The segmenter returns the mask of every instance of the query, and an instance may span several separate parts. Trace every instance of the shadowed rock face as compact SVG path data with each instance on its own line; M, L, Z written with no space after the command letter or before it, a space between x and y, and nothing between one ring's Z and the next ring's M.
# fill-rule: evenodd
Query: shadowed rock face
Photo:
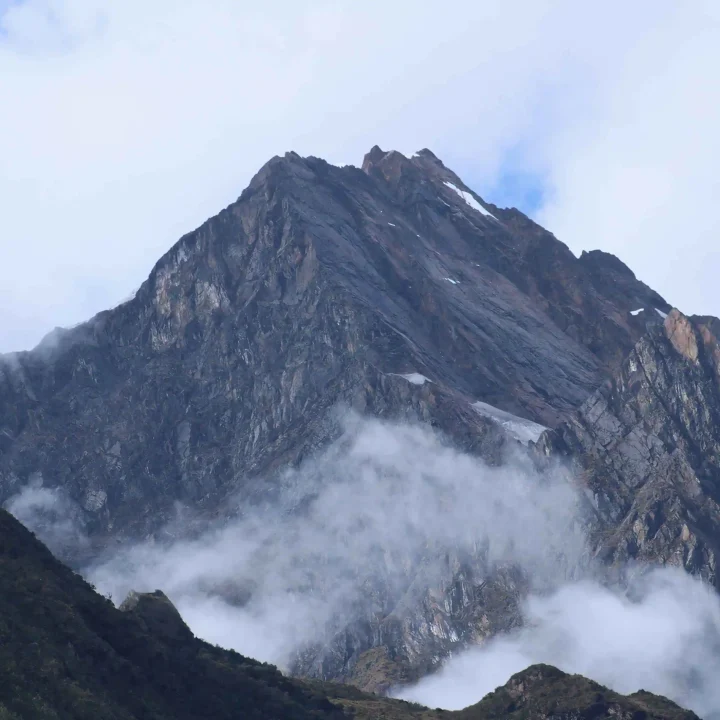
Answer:
M677 407L692 415L693 372L706 372L716 320L701 327L670 312L671 307L616 258L596 250L576 258L563 243L515 209L501 209L484 202L427 149L410 158L375 147L359 167L336 167L291 153L266 163L237 201L181 240L160 260L133 299L71 330L55 332L34 351L0 358L0 501L29 484L62 489L81 509L93 552L111 540L157 533L185 505L205 519L226 512L228 498L273 485L274 473L307 457L335 438L340 430L331 410L340 403L373 416L421 420L439 429L458 446L496 464L513 441L511 414L557 430L539 442L547 454L573 454L597 496L597 527L609 535L599 552L611 560L641 554L640 545L654 542L656 516L640 507L642 544L626 527L633 503L640 502L643 446L629 445L620 425L593 423L593 403L611 402L599 387L605 380L625 389L614 411L644 432L652 389L640 398L634 419L627 419L638 383L626 387L627 357L662 346L675 362L664 391L675 394L682 379L690 393L674 395ZM477 560L449 555L447 573L432 593L424 587L404 613L360 618L323 647L310 649L298 659L297 671L322 678L346 678L372 690L418 677L454 649L516 625L527 580L507 567L488 580ZM624 469L606 459L605 442L617 432L616 445L628 444ZM699 523L688 519L685 544L708 554ZM666 445L668 467L679 461L674 445ZM669 433L657 442L681 442ZM702 467L696 452L690 468Z

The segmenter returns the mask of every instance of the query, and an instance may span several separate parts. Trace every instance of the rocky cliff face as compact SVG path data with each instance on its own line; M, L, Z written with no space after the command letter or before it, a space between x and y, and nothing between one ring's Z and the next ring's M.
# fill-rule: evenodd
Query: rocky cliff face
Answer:
M720 321L710 317L687 317L675 309L665 316L652 308L638 313L646 322L646 332L625 359L567 420L541 434L531 451L552 461L566 461L569 473L585 502L584 513L591 553L611 581L623 581L623 573L637 560L644 567L659 565L678 566L720 589L717 567L720 540ZM361 686L381 690L393 684L411 681L434 668L438 658L522 624L520 604L528 589L527 578L516 570L505 568L490 579L480 557L453 557L452 569L408 612L393 612L373 626L368 639L353 625L320 655L322 665L299 665L303 673L336 675ZM357 657L351 649L369 645L373 648Z
M718 419L716 319L684 319L615 257L595 250L576 258L567 247L515 209L502 209L485 203L427 149L410 158L375 147L359 167L336 167L291 153L264 166L236 202L181 240L159 261L134 298L76 328L51 334L35 351L0 358L0 501L28 486L61 489L78 508L94 552L108 541L156 534L183 505L206 518L226 513L228 499L275 488L278 470L299 463L339 435L332 411L339 403L376 417L420 420L442 431L455 444L496 464L517 441L527 444L552 427L537 443L543 457L569 457L589 490L595 552L611 564L632 556L679 563L715 582L716 472ZM407 572L407 587L383 601L382 612L362 616L298 657L297 672L321 678L344 678L371 690L419 677L455 649L516 625L528 578L509 565L488 573L482 557L448 551L443 574L428 588L418 567Z
M475 400L550 426L576 408L643 334L645 322L630 313L640 307L671 308L616 259L597 252L576 259L563 244L517 211L485 205L427 149L410 159L374 148L358 170L292 154L269 161L234 204L182 239L160 260L134 299L71 330L55 332L34 351L0 359L0 498L5 499L27 483L64 488L84 510L90 534L143 534L165 523L175 502L212 509L250 477L266 475L309 454L335 433L327 411L340 401L375 416L415 417L437 426L463 446L492 456L494 421L470 407Z
M558 453L571 458L577 474L590 492L597 540L597 553L607 564L622 565L631 559L680 566L720 588L716 565L720 543L720 348L718 341L719 320L705 317L687 318L675 309L660 323L653 323L611 379L589 397L571 418L543 436L539 446L548 454Z

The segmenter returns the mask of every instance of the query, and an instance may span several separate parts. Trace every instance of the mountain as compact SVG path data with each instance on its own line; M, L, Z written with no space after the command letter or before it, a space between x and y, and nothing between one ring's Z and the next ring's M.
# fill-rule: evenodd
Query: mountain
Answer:
M716 539L720 536L717 479L719 417L717 319L684 317L614 256L596 250L577 257L561 242L516 209L501 209L482 200L428 149L408 157L374 147L359 167L335 167L320 159L290 153L267 162L236 202L180 240L156 265L133 299L75 328L55 331L32 351L0 358L0 502L28 488L62 492L64 512L81 524L88 543L55 547L75 568L124 541L164 537L163 530L182 514L181 532L192 533L286 491L282 473L311 459L344 433L334 409L341 405L370 417L420 422L437 430L448 442L496 467L517 451L540 471L552 463L567 463L584 493L591 554L614 569L633 558L681 565L715 583ZM522 624L520 605L529 587L528 575L512 564L490 567L484 547L468 553L432 545L421 557L401 558L402 582L373 581L366 586L367 602L298 654L293 669L301 676L348 681L365 690L383 690L433 671L451 652ZM442 560L442 568L429 580L427 563Z
M656 718L669 714L678 718L685 717L687 713L664 699L643 691L624 697L578 675L568 675L550 666L536 665L512 677L505 686L499 688L476 705L459 713L460 717L469 719L478 716L485 718L543 718L561 720L610 717L634 720Z
M64 489L83 510L90 535L139 536L157 530L172 516L175 503L213 510L252 477L265 477L313 452L337 432L327 412L339 402L380 417L419 418L439 428L461 446L491 457L498 454L493 407L543 425L554 425L579 406L644 334L646 319L631 313L641 307L669 312L670 306L614 257L595 251L576 259L566 246L516 210L502 210L482 202L427 149L410 158L375 148L366 156L362 168L335 166L291 153L266 163L237 201L176 244L157 264L132 300L73 329L55 332L33 351L3 357L0 368L0 501L29 483Z
M690 720L696 716L659 697L641 693L624 698L580 677L566 675L546 666L530 668L476 706L461 712L430 711L419 706L365 694L352 688L326 683L306 683L283 676L275 668L197 640L163 593L131 594L118 610L80 577L62 564L26 529L4 510L0 510L0 668L4 682L0 683L0 717L4 720L170 720L194 720L202 718L282 718L304 720L342 720L346 718L465 718L472 720L503 716L545 717L549 707L556 717L637 717Z

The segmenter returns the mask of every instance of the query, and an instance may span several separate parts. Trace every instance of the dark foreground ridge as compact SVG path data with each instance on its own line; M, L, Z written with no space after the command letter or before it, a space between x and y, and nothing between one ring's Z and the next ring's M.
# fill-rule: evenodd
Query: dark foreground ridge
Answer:
M93 590L81 577L59 562L36 538L5 511L0 511L0 708L1 720L63 719L72 720L128 719L159 720L202 718L288 718L326 720L342 718L342 712L322 694L294 680L285 678L274 668L197 640L162 593L142 596L127 604L124 613Z
M327 683L306 683L283 676L275 668L196 640L164 593L132 594L119 610L93 590L83 579L59 562L29 531L4 510L0 512L0 714L1 720L181 720L239 718L271 720L341 720L345 718L464 718L475 720L504 717L543 718L628 718L689 719L697 717L664 699L642 693L624 698L578 676L568 676L545 666L536 666L521 674L479 704L458 713L429 711L413 704L370 696L353 688Z

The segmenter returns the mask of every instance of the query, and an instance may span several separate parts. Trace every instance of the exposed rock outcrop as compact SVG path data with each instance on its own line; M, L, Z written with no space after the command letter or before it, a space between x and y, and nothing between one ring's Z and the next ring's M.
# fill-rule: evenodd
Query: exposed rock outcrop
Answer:
M543 436L539 444L547 454L562 454L571 459L579 476L590 491L594 508L599 556L612 564L622 564L631 559L681 566L720 588L716 564L720 549L720 366L719 322L716 318L686 317L674 309L661 324L653 324L609 382L595 392L571 418Z
M641 690L629 696L621 696L596 683L577 675L569 675L547 665L535 665L513 676L505 686L499 688L478 704L460 713L469 720L477 715L488 718L554 720L582 720L594 718L615 718L619 720L635 720L665 717L669 716L688 719L698 717L683 710L673 703Z
M173 645L181 645L190 641L194 636L173 604L162 591L157 590L151 593L138 593L132 590L119 607L120 611L133 614L151 634Z

